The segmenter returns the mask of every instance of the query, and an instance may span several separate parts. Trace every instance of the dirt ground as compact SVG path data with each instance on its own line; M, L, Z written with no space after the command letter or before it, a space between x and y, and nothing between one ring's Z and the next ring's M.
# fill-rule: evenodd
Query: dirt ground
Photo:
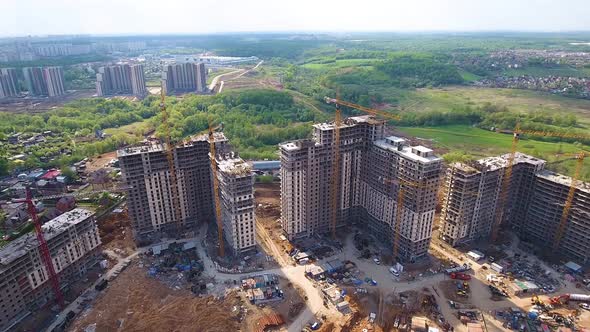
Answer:
M105 153L97 156L92 157L86 164L86 170L88 174L89 174L96 171L97 170L104 168L111 159L116 159L117 155L116 151L112 151L112 152Z
M92 309L81 314L80 318L75 320L69 331L83 331L86 327L95 325L97 331L186 331L221 332L238 330L240 326L239 318L240 310L239 300L234 296L229 296L222 300L218 300L211 297L195 297L185 290L173 290L154 279L148 277L146 271L138 266L133 264L120 275L95 302Z
M108 249L116 251L123 256L127 256L133 253L136 248L131 227L131 221L128 215L127 207L123 207L123 213L112 213L98 220L99 233L102 241L103 249Z
M438 287L443 293L446 298L453 301L465 304L471 304L470 297L471 299L471 295L469 292L467 297L463 296L459 296L457 293L457 285L456 287L457 282L464 282L457 280L444 280L439 283Z
M280 215L280 182L267 183L269 184L256 183L254 187L255 192L254 192L256 207L256 216L257 222L264 227L279 249L284 259L288 259L286 252L290 250L291 246L288 241L283 241L279 238L283 233L280 222L278 222Z
M301 294L304 294L303 290L296 287L285 278L280 278L280 287L283 291L285 300L278 302L269 304L277 313L281 314L287 323L291 323L305 306L304 300Z
M58 99L41 98L21 99L16 99L0 103L0 112L25 113L42 113L54 109L74 100L91 97L96 94L96 90L81 90L77 91L69 92L66 95Z

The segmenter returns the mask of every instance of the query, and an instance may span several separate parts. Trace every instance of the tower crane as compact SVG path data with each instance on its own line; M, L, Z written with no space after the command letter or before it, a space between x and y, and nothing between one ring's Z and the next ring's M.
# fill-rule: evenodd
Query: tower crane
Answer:
M390 119L399 120L402 118L397 115L369 108L342 100L338 98L323 97L326 103L335 105L334 137L334 147L333 149L334 155L332 167L331 192L331 209L332 209L330 229L332 238L336 239L336 229L338 218L338 201L338 197L340 178L340 127L342 123L340 105L345 106L359 110L372 115L379 115Z
M37 240L39 244L39 250L43 264L44 264L47 271L49 281L53 290L56 302L62 309L64 306L64 300L60 285L58 274L55 269L47 242L42 231L42 226L37 213L37 209L34 200L54 199L69 196L78 196L92 194L100 192L104 190L63 194L39 197L33 197L30 187L26 186L26 199L14 200L14 202L27 204L27 210L33 223ZM128 187L117 188L117 191L122 191L128 189Z
M583 151L574 155L576 159L576 165L574 175L571 180L571 183L561 216L552 246L552 248L555 252L559 247L560 243L565 233L567 224L567 220L572 206L575 194L576 189L577 181L580 175L583 165L584 160L586 156L590 156L590 153L584 152Z
M590 135L586 135L577 133L565 133L545 131L523 130L520 128L520 124L517 123L516 127L512 133L513 135L512 143L507 165L504 172L501 184L501 189L499 195L499 200L497 205L497 209L494 222L492 226L491 238L492 242L497 241L498 232L504 218L504 214L509 191L514 161L517 150L517 146L522 134L534 136L568 138L585 139L590 140Z
M224 257L224 247L223 228L223 224L221 212L221 205L219 197L219 181L217 177L217 170L216 151L214 135L214 130L212 126L211 121L209 121L209 129L208 134L210 149L210 153L211 165L213 181L213 192L215 207L215 214L218 231L219 253L219 257Z
M169 115L165 103L165 90L163 84L162 84L160 96L161 98L160 105L160 109L162 116L162 122L165 132L164 136L165 144L165 149L169 170L170 177L169 175L172 208L173 208L174 213L175 231L178 236L180 234L182 227L182 216L179 197L179 193L174 158L174 151L175 147L171 141L171 137L169 119Z

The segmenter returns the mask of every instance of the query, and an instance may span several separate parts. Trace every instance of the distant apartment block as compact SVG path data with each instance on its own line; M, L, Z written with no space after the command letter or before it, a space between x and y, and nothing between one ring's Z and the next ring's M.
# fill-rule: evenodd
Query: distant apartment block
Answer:
M255 218L254 211L255 206L253 186L254 180L251 166L240 158L232 154L219 155L217 159L218 170L217 175L219 182L219 193L221 205L223 226L225 238L234 252L239 253L245 252L255 248L256 244Z
M452 245L472 242L489 236L499 208L499 200L502 183L508 163L509 154L504 156L484 158L468 164L462 163L454 163L448 168L443 187L444 195L441 214L442 228L441 238ZM509 180L510 191L507 195L502 222L510 225L516 229L521 227L531 201L532 189L535 183L535 174L544 169L546 161L525 154L517 153L513 162L512 176Z
M123 65L117 65L102 67L99 68L97 75L96 87L98 96L104 96L122 94L129 94L137 96L143 96L147 93L143 65L136 64L134 65L125 64Z
M125 42L115 43L101 42L92 44L92 49L98 51L111 53L116 52L135 52L143 50L147 47L146 42L140 41L136 41L132 42Z
M40 96L57 97L65 94L63 67L27 67L22 69L28 91L31 96Z
M420 146L409 146L403 138L384 135L385 124L371 116L359 116L346 119L340 126L340 173L337 191L337 227L354 222L359 223L385 244L392 245L394 237L395 223L399 219L399 258L412 261L426 255L432 232L436 202L437 187L442 167L442 159L434 155L431 149ZM314 124L313 138L280 144L281 172L281 221L284 230L291 239L311 236L318 233L325 233L330 230L332 211L332 186L334 151L334 123ZM405 200L397 207L397 198L402 189Z
M20 95L20 89L16 69L12 68L0 68L0 98L10 97L14 97Z
M207 86L206 82L207 76L205 65L204 63L198 63L186 62L188 63L173 64L164 66L162 74L162 85L167 94L192 92L199 93L207 92Z
M0 248L0 314L0 331L10 330L12 326L38 309L45 306L55 298L47 270L42 260L37 239L33 233L29 233ZM101 257L100 246L101 242L93 212L80 208L76 208L46 223L42 227L44 235L48 245L55 270L58 275L60 286L64 289L84 276L88 270L97 264Z
M66 43L64 44L48 44L38 45L34 47L34 51L36 55L43 57L55 57L77 55L81 55L88 54L92 51L91 44L76 44Z
M209 142L207 136L198 136L174 149L174 160L179 206L174 206L171 179L169 166L163 144L151 144L127 148L117 151L123 179L130 188L127 192L127 202L130 214L133 221L133 228L136 241L145 241L156 240L165 235L180 232L195 231L198 225L214 220L211 171L209 155ZM223 151L223 147L227 141L223 133L216 133L215 139L219 151ZM175 209L180 209L179 220ZM176 225L181 225L178 231Z

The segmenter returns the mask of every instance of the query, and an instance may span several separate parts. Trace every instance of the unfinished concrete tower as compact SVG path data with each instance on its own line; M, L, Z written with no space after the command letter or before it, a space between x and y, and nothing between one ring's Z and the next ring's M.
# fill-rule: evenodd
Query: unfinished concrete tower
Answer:
M546 253L552 249L569 189L571 185L572 178L546 170L543 170L536 175L534 188L531 192L532 199L524 221L521 226L520 233L522 239L530 241ZM590 183L577 181L574 198L569 212L564 235L559 242L559 254L575 260L583 265L590 261Z
M0 250L0 331L6 331L36 310L50 303L54 295L48 274L41 258L38 241L33 233L28 233L4 246ZM63 288L80 279L90 269L98 263L101 257L100 245L101 241L93 212L80 208L76 208L57 217L43 225L42 229L49 248L54 267Z
M217 157L219 188L219 192L222 209L222 215L224 232L225 238L234 253L239 254L254 249L256 244L256 236L255 225L253 184L254 180L251 166L232 153Z
M441 238L453 246L458 244L471 242L489 236L498 206L498 200L505 169L508 164L509 155L485 158L468 164L462 163L451 164L447 172L443 187L444 193L441 215L442 227ZM520 153L516 153L509 188L507 203L504 209L504 223L518 229L520 227L530 201L536 173L544 168L545 161Z
M403 259L412 260L425 255L430 241L436 198L437 184L442 166L442 159L434 156L432 150L419 146L408 146L404 139L396 137L384 137L384 121L376 120L372 115L347 118L340 127L340 176L337 193L338 209L337 227L354 221L367 226L368 230L385 244L392 246L395 217L399 210L402 216L400 255ZM330 229L332 192L331 185L334 138L334 123L314 124L313 139L288 142L280 144L281 166L281 220L283 228L289 238L307 237L317 233L326 233ZM404 183L405 199L401 208L396 206L399 183Z
M129 212L133 222L133 228L136 241L145 241L156 240L165 234L170 235L176 232L176 226L180 225L180 232L194 231L199 224L213 220L213 203L211 173L209 154L209 143L207 135L201 135L184 142L174 149L174 163L176 170L177 184L180 206L173 207L170 179L170 171L165 152L162 144L148 144L140 146L127 148L118 151L118 157L120 162L123 180L130 188L127 192ZM215 140L221 152L227 140L222 133L215 133ZM181 220L176 220L175 208L180 209Z

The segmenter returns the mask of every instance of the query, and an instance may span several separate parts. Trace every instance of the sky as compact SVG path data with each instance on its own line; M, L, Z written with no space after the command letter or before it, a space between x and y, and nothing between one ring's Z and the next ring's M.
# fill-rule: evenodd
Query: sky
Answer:
M51 34L202 34L232 32L322 31L327 32L377 31L551 31L575 31L590 30L590 0L353 0L118 0L0 0L0 36L46 35Z

